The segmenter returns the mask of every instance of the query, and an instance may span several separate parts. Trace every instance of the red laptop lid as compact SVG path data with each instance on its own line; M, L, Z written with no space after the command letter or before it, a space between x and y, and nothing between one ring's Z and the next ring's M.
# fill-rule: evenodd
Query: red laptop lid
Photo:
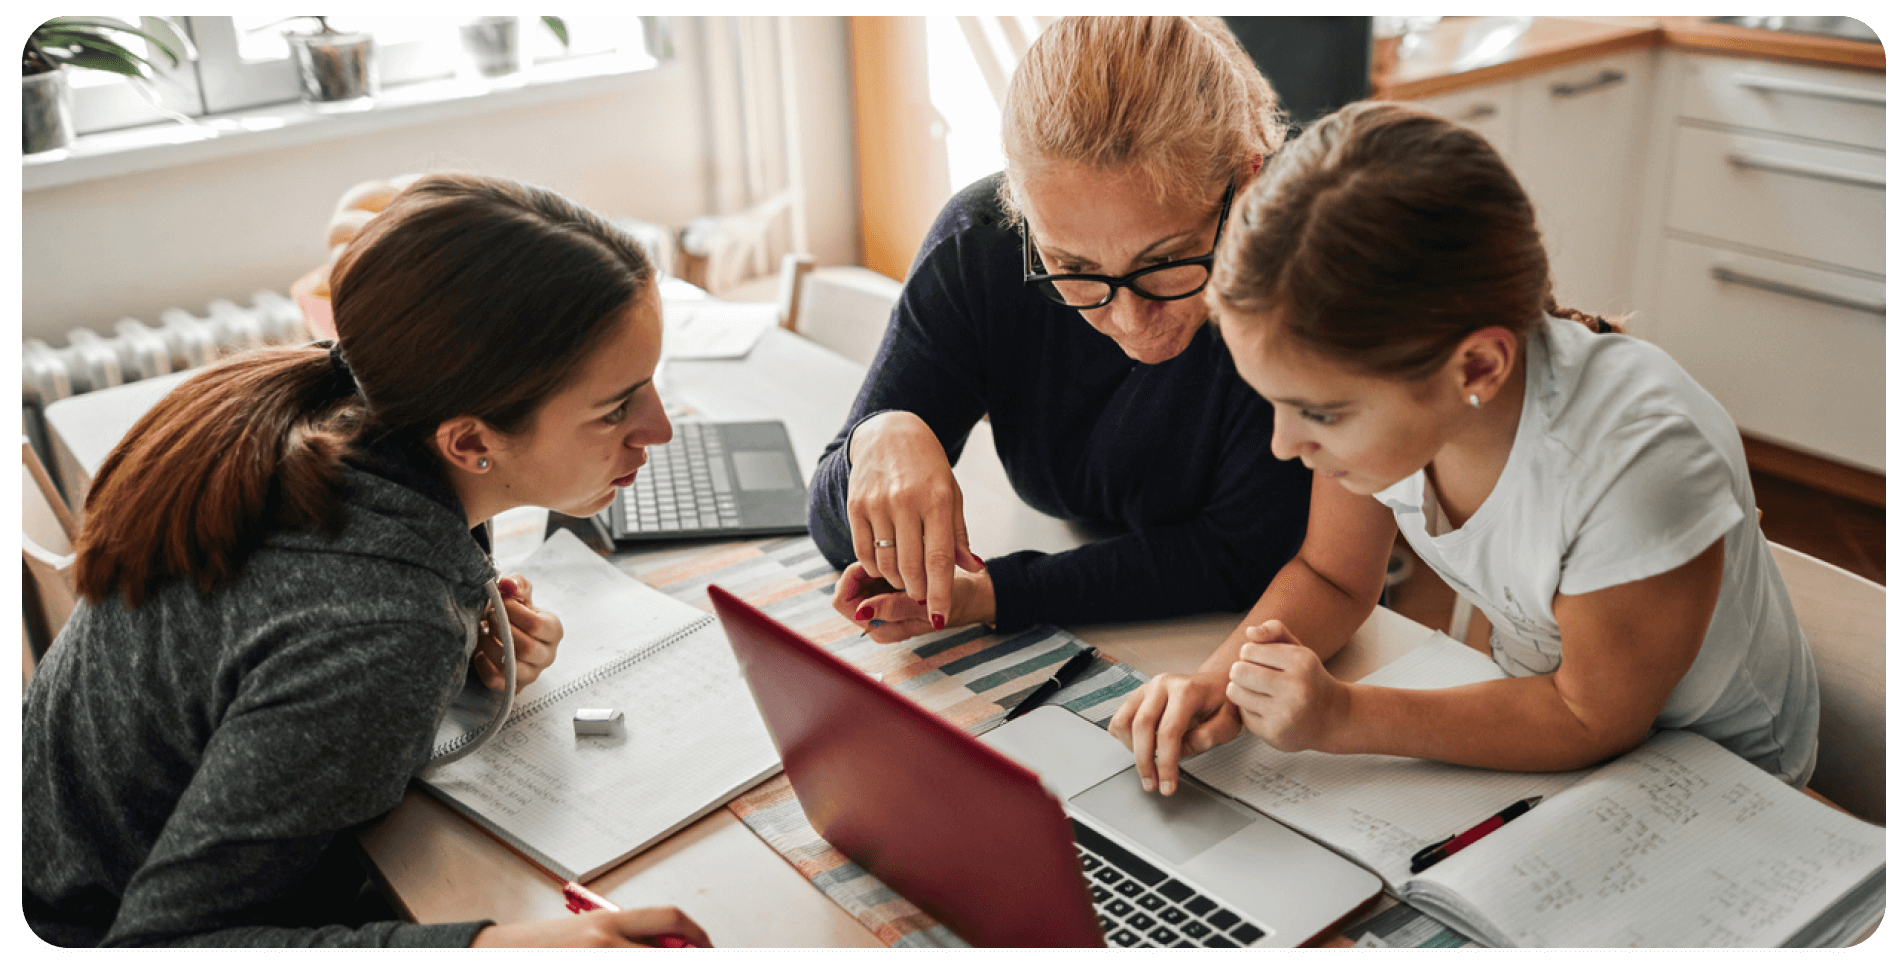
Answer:
M1104 946L1064 812L1031 771L987 747L960 729L823 650L716 585L708 586L710 597L808 820L828 842L975 947Z

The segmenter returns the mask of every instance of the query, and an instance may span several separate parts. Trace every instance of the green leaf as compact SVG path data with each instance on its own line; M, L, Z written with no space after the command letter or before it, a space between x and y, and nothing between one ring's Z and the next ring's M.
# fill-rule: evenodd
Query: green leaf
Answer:
M145 76L143 72L137 65L130 64L117 57L88 50L83 50L62 59L73 66L111 72L137 78Z
M156 47L174 67L180 63L179 49L190 53L189 46L170 24L165 24L164 29L170 36L168 45L167 40L120 20L103 17L58 17L47 21L33 34L43 45L49 42L63 46L73 46L94 43L108 45L119 50L156 70L156 64L128 50L112 41L106 31L114 31L139 37ZM162 18L152 18L154 24L163 24Z
M539 18L554 35L562 45L565 51L569 48L570 40L566 25L561 17L545 16Z

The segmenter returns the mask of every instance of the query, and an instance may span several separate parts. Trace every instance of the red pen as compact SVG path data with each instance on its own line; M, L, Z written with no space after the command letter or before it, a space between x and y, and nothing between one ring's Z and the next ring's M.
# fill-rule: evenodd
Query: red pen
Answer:
M1464 832L1430 845L1412 855L1410 873L1418 873L1484 837L1536 806L1544 797L1537 795L1519 801Z
M579 913L600 910L616 912L622 910L611 901L593 892L576 882L571 881L564 884L563 891L566 904L571 913ZM655 947L668 948L688 948L697 947L682 936L670 934L654 935L652 939Z

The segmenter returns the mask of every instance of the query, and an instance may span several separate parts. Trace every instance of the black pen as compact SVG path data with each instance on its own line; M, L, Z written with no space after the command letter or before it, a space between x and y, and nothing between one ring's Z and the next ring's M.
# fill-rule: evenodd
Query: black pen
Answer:
M1053 676L1040 685L1007 713L1005 720L1010 721L1036 707L1080 676L1097 654L1096 648L1087 646L1062 664Z
M1537 795L1518 801L1466 831L1429 845L1412 855L1410 873L1418 873L1482 838L1536 806L1544 798Z

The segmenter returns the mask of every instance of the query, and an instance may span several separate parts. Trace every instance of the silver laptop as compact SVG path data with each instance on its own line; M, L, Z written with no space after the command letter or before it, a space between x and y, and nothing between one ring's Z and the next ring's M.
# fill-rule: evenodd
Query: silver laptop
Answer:
M1097 910L1112 946L1169 945L1284 947L1301 945L1383 890L1379 877L1257 811L1181 775L1176 792L1168 797L1143 791L1131 753L1104 730L1060 705L1045 705L979 736L981 741L1035 771L1072 819ZM1092 833L1130 855L1120 860L1092 845ZM1189 921L1165 921L1187 914Z

